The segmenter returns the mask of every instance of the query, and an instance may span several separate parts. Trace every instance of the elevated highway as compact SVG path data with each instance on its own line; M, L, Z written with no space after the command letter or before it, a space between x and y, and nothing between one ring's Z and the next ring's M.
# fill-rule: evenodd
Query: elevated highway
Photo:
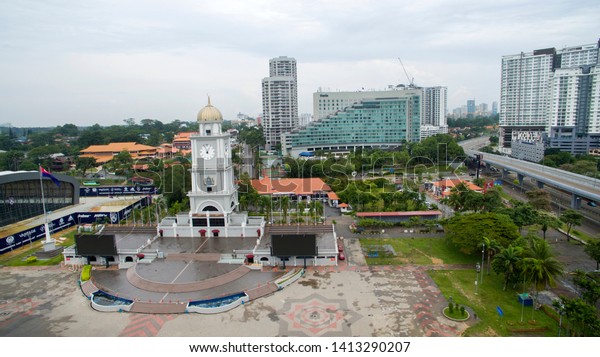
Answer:
M511 172L516 174L520 185L522 185L524 177L528 177L536 181L538 188L543 188L545 184L571 194L571 207L577 209L581 207L582 199L592 202L600 202L600 183L597 179L534 163L505 156L483 153L477 150L488 138L478 138L460 143L467 155L473 158L477 155L482 155L481 164L489 168L494 167L502 171L502 174L505 175Z

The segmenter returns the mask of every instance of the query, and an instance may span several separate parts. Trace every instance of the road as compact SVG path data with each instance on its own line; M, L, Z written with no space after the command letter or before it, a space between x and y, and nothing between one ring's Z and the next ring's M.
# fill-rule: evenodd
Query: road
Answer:
M548 175L552 177L577 177L575 178L583 177L587 186L591 183L593 189L596 183L594 179L584 176L570 173L564 170L554 169L522 160L484 153L483 154L484 161L511 162L513 166ZM600 220L600 208L583 205L579 210L586 218L583 223L578 229L592 236L597 234L599 227L598 223ZM522 200L527 200L526 196L524 192L537 188L535 180L530 178L525 178L522 187L516 186L512 184L513 179L517 179L515 174L509 174L504 178L505 184L505 192L509 193L512 197ZM559 216L566 209L570 208L571 195L556 188L545 185L544 188L550 194L553 208ZM478 149L486 145L489 140L488 136L464 141L459 143L468 155L478 151ZM600 189L596 188L596 190L600 195ZM579 186L576 182L573 186Z
M600 185L596 179L586 176L522 160L517 159L510 157L478 152L478 145L485 141L483 137L471 140L459 143L464 149L466 154L470 156L477 154L483 155L483 162L486 164L506 169L536 180L543 183L574 194L590 201L596 201L600 202Z

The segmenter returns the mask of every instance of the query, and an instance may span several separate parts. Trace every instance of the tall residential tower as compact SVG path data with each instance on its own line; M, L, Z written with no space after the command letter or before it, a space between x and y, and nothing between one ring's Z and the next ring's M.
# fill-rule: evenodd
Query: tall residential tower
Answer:
M281 143L281 135L297 127L299 122L298 111L296 60L285 56L280 56L269 61L269 77L262 79L262 90L263 110L262 125L264 129L265 140L268 147L272 148Z
M599 144L600 128L600 81L598 75L599 44L594 44L566 47L561 49L549 48L502 57L500 116L501 131L500 136L501 149L510 154L512 142L520 141L533 142L546 141L548 145L575 153L582 153Z

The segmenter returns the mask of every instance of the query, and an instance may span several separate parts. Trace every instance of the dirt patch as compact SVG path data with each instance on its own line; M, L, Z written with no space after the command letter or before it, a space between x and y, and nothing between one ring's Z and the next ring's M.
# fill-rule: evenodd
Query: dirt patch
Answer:
M440 265L444 264L444 261L441 259L434 257L432 257L428 255L422 251L416 248L412 248L417 251L426 257L430 259L432 264L435 265Z
M495 330L490 327L487 328L487 329L481 332L480 337L497 337L499 336Z
M308 286L313 288L314 289L318 289L320 284L319 281L318 281L314 279L309 279L305 280L299 281L297 283L303 286Z

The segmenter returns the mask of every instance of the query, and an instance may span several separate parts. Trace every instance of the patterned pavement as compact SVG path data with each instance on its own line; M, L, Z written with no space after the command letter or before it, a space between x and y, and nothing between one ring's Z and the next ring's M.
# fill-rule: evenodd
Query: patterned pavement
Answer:
M131 314L130 323L119 333L118 337L153 337L157 335L165 323L177 317L177 315L160 315L138 314Z
M76 274L64 268L47 269L0 268L4 279L0 279L0 336L125 336L129 337L176 336L412 336L459 336L469 324L444 319L440 311L447 303L427 273L428 266L353 266L344 264L336 267L309 267L304 277L284 289L227 312L214 315L184 314L106 313L94 311L76 283Z

